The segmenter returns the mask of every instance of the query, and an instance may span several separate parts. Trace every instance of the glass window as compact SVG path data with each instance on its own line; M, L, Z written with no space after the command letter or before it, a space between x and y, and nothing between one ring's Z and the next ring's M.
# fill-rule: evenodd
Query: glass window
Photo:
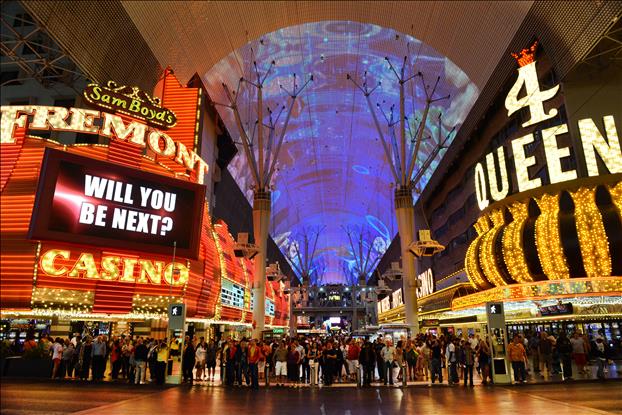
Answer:
M245 291L243 287L231 281L223 279L221 287L221 301L223 305L231 306L240 308L244 308L244 297Z

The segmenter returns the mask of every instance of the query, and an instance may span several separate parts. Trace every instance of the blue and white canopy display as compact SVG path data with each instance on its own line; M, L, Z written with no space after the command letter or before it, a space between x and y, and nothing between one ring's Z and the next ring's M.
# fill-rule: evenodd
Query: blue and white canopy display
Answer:
M222 82L235 91L241 76L251 79L254 60L263 73L274 60L275 65L268 77L263 91L264 103L276 114L290 102L281 85L291 90L294 73L300 85L313 74L314 80L296 102L278 161L278 169L273 178L271 234L289 260L296 261L295 248L302 233L321 228L316 255L317 267L322 269L324 283L343 283L350 280L349 272L354 272L354 253L344 228L357 229L364 235L372 256L381 256L397 232L393 203L393 179L368 107L363 95L346 77L348 73L360 78L366 70L369 85L381 84L371 97L387 114L393 104L396 108L395 117L399 117L399 86L384 57L400 68L405 55L410 57L406 74L422 73L426 84L432 86L439 76L438 96L451 95L450 99L436 102L431 108L424 137L435 137L422 142L417 163L422 163L433 150L438 131L438 116L442 113L442 137L454 127L459 128L478 96L480 91L460 68L429 46L410 36L374 25L347 21L323 21L284 28L266 35L234 51L202 75L210 96L217 102L226 103ZM414 134L425 99L422 82L418 79L408 83L406 106L410 127ZM239 93L240 113L250 136L256 128L256 90L243 85ZM248 199L252 201L252 179L242 150L228 167ZM234 140L239 141L239 135L231 109L218 107ZM442 150L418 183L419 190L424 188L443 155ZM264 111L264 123L268 124L268 112ZM282 125L285 117L281 116L277 131ZM384 118L378 109L379 120Z

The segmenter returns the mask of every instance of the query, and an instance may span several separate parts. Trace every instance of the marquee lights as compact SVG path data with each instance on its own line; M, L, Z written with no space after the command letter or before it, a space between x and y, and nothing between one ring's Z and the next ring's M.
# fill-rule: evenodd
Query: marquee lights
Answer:
M560 159L570 156L570 148L568 147L558 148L557 135L567 134L568 128L566 124L561 125L542 130L542 138L544 145L550 182L555 183L577 179L577 172L574 170L562 171Z
M170 158L188 170L195 170L198 183L203 184L204 176L208 171L208 164L192 150L188 150L182 142L176 142L167 134L154 128L149 129L149 135L145 138L148 130L146 125L135 121L126 124L121 116L93 110L74 108L67 109L62 107L46 106L1 106L0 144L15 143L16 139L14 135L16 127L37 130L66 131L93 134L100 134L111 139L129 142L142 148L146 148L163 157ZM102 118L102 127L95 125L95 120ZM32 122L27 125L28 116L32 116ZM67 122L67 117L71 117L71 122Z
M563 249L559 229L559 194L552 195L548 194L544 194L536 200L541 212L535 223L535 237L538 256L544 273L551 280L565 279L570 278L569 269Z
M490 223L486 214L483 214L478 220L474 226L478 234L474 241L468 247L465 258L465 269L470 280L474 288L486 289L490 288L490 284L486 279L479 266L479 247L484 234L491 228Z
M542 185L541 178L530 179L528 169L530 167L536 165L536 161L535 156L526 156L524 146L534 142L534 135L531 133L519 138L512 140L511 144L513 152L519 192L521 192L539 187Z
M175 261L175 268L180 271L177 279L173 274L173 262L166 265L164 261L150 260L132 257L126 257L111 255L102 256L99 268L92 253L84 252L80 253L79 258L74 262L72 267L68 267L58 264L60 258L64 264L71 259L71 251L62 249L50 249L41 255L40 269L44 274L55 277L82 278L98 280L115 281L127 283L149 284L158 285L165 283L175 286L183 286L188 280L190 270L188 266ZM138 266L138 273L135 272Z
M495 251L495 242L500 232L502 232L504 223L503 210L496 210L491 213L491 218L493 223L493 227L483 235L479 249L479 262L488 281L492 282L495 286L507 285L497 265Z
M509 185L505 157L504 148L500 146L497 150L498 165L500 166L501 180L501 189L498 189L497 178L495 171L494 153L489 153L486 157L486 163L488 171L488 175L490 182L490 187L491 197L495 200L500 200L506 197L509 191Z
M610 115L603 117L603 121L605 128L605 132L606 138L602 135L592 119L587 118L578 121L582 144L589 176L598 176L599 172L596 160L596 153L598 153L608 170L612 173L622 173L622 154L619 137L616 128L614 117Z
M614 185L608 187L612 200L618 211L618 216L619 214L621 221L622 219L622 181Z
M524 233L524 225L527 218L530 199L515 202L509 208L514 219L508 223L503 225L504 211L505 207L499 207L483 214L475 225L479 235L469 246L465 259L465 268L470 281L475 288L485 289L490 288L482 285L486 279L496 286L504 286L512 282L529 282L532 277L526 264ZM582 262L588 277L607 277L612 275L612 260L604 222L595 198L597 185L589 187L581 187L569 192L574 202L574 221L576 225ZM536 199L541 211L535 222L535 238L537 253L544 274L550 280L570 279L569 268L561 240L559 194L545 194ZM622 187L619 182L614 186L609 186L611 197L619 206ZM498 265L503 259L512 281L505 281ZM494 241L500 231L502 235L502 259L495 248ZM494 224L492 228L481 225L486 223L491 217ZM480 264L484 275L476 266Z
M492 301L509 301L545 299L602 295L607 296L622 296L622 278L616 277L601 277L599 278L582 278L553 281L542 281L498 287L453 299L451 309L455 311L479 306Z
M611 275L612 269L611 259L609 253L609 246L601 215L595 200L595 189L581 188L571 193L575 206L575 221L579 239L582 258L586 273L588 277L608 276Z
M534 281L529 271L522 247L523 245L523 238L522 238L525 222L528 216L528 207L526 203L517 202L508 207L513 217L513 221L508 224L504 230L502 239L503 255L508 270L512 278L519 283L526 283Z

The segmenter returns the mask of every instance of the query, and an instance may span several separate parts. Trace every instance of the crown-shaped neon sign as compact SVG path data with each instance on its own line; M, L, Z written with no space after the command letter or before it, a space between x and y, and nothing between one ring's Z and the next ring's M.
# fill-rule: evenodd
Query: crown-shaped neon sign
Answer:
M535 52L539 41L535 40L531 47L523 49L518 53L513 53L510 55L516 59L520 67L522 67L534 62Z

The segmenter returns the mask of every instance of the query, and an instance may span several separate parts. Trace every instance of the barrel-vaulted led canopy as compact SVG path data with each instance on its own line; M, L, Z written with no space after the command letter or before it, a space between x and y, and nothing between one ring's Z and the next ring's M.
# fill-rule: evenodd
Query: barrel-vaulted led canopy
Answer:
M423 143L418 160L421 164L433 148L433 142L441 133L444 137L453 127L459 128L532 2L167 2L128 2L123 5L162 65L174 67L182 82L197 72L202 76L212 100L226 102L221 84L225 82L234 90L241 75L249 78L253 59L263 71L273 59L277 64L267 80L264 95L266 105L276 111L289 101L279 84L291 89L292 74L296 73L300 84L313 73L315 80L298 99L279 158L279 170L274 178L271 234L286 255L295 261L293 246L301 243L302 234L323 229L318 241L316 266L325 269L324 283L347 281L354 264L353 253L345 227L362 231L373 257L381 255L397 232L392 203L392 176L364 97L346 78L347 73L361 77L366 70L369 84L382 83L372 97L387 113L393 104L398 108L398 85L384 58L388 56L398 68L404 56L409 55L408 73L420 71L431 87L439 76L438 96L450 94L450 99L437 102L432 108L425 136L433 137ZM406 111L420 118L424 100L423 83L418 79L408 84ZM242 188L251 198L251 177L242 151L228 167ZM234 139L239 135L230 110L220 106L219 111ZM255 105L241 105L242 118L253 126ZM442 151L418 185L424 187L442 155ZM255 100L251 89L242 89L242 103ZM439 114L443 114L441 131L436 127Z

